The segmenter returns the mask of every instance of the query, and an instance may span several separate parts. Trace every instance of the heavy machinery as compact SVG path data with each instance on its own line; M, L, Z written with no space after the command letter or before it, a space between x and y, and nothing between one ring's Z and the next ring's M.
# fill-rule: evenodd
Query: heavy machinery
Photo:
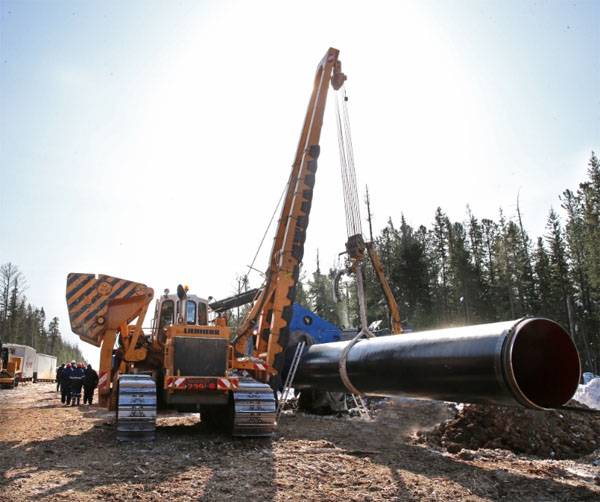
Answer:
M67 279L66 296L72 330L83 340L100 347L99 388L100 403L117 412L117 437L122 440L153 437L157 406L184 411L200 411L203 423L228 431L237 436L269 436L274 430L276 418L275 390L282 388L282 371L296 341L290 335L294 301L310 213L320 148L319 141L329 86L339 91L345 80L336 49L329 49L317 68L314 85L287 186L263 286L255 292L253 304L233 338L222 310L236 302L236 298L213 303L188 293L182 285L173 296L167 291L157 299L154 320L148 333L142 329L154 292L147 285L106 275L71 273ZM320 387L325 390L392 394L405 390L411 394L437 398L460 397L469 402L468 391L473 390L473 398L517 396L511 401L542 406L563 402L579 379L579 357L568 335L553 323L537 321L506 325L499 334L496 327L479 331L473 327L445 336L426 336L423 340L407 335L313 345L299 354L298 384L303 387ZM348 253L357 268L362 258L357 226L349 227ZM540 398L542 384L529 372L530 367L541 375L555 374L545 400ZM423 371L414 370L422 360L432 372L432 379ZM536 343L560 347L535 353ZM361 311L362 330L366 329L364 302ZM532 392L517 391L524 384L534 387ZM424 378L415 384L416 375Z
M101 348L98 391L100 404L117 411L119 439L152 438L154 431L157 405L181 411L200 411L204 423L221 426L240 436L255 436L270 435L274 426L275 399L271 388L256 377L267 371L252 357L234 357L230 343L231 334L224 317L216 317L210 323L208 301L189 293L180 285L175 296L167 291L157 299L155 313L150 332L146 334L142 329L146 313L153 297L153 290L145 285L105 275L69 274L67 282L67 299L72 329L84 340Z
M2 355L1 359L3 364L0 367L0 385L3 388L10 388L17 387L20 382L29 381L33 380L37 354L34 348L25 345L10 343L4 343L1 349Z
M0 343L0 388L13 388L17 386L20 378L23 359L10 354L9 347Z
M163 294L158 300L151 330L147 335L142 329L146 313L153 297L153 290L144 284L105 275L70 273L67 279L66 297L72 329L83 340L101 348L98 389L101 404L117 411L119 438L153 437L157 405L187 411L200 410L203 422L223 428L238 436L263 436L271 434L275 426L275 400L273 389L279 387L289 333L289 325L307 229L319 152L319 142L329 85L338 90L346 78L342 72L337 49L329 49L317 68L313 89L288 183L264 284L233 340L223 315L208 321L208 301L188 294L180 285L176 295Z
M384 268L372 237L370 241L365 242L361 233L350 236L346 244L346 253L348 257L345 268L337 271L334 278L333 289L334 299L337 305L344 302L340 289L340 282L344 274L351 275L361 274L361 278L356 278L362 283L364 280L362 274L364 273L363 266L366 258L365 253L367 254L378 282L381 288L388 309L390 325L390 332L393 334L401 334L403 331L399 307L394 296L386 276ZM364 291L359 290L359 294L364 294ZM341 315L347 316L347 312ZM366 320L361 319L362 323Z
M54 381L56 369L56 357L45 354L37 353L35 349L29 346L10 343L0 344L0 388L15 388L20 382L27 381L37 382L40 381Z

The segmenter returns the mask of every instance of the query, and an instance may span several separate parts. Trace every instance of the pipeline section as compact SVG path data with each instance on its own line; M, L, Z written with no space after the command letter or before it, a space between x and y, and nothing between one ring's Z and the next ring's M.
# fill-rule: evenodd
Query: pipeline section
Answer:
M556 322L542 318L524 318L519 320L372 338L359 341L350 350L347 356L346 369L352 385L366 395L383 396L407 396L459 402L516 405L537 409L558 408L570 400L578 386L581 370L578 352L570 335ZM336 342L309 346L303 355L293 384L296 389L313 388L328 391L343 392L347 391L340 377L339 363L344 347L350 342Z

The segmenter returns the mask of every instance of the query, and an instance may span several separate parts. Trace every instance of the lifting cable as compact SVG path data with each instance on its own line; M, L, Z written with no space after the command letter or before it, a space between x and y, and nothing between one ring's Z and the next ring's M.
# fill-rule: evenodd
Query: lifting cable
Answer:
M250 265L248 265L248 271L245 275L246 280L251 270L255 270L254 265L263 244L280 206L283 198L288 189L289 181L285 186L276 205L272 215L268 224L264 232L260 242Z
M251 271L254 270L260 273L254 266L256 260L275 217L288 188L290 181L288 180L275 207L269 222L264 232L250 265L247 265L248 269L243 279L247 285L248 283L248 277ZM258 290L268 287L270 279L268 275L268 269L264 276L263 281ZM232 340L233 344L237 343L240 338L239 332Z
M349 238L358 234L362 235L362 230L353 147L351 138L350 125L347 103L348 99L344 85L340 90L336 93L336 116L340 162L346 220L347 233ZM358 401L364 406L360 397L363 393L356 388L349 379L347 368L347 360L349 352L358 341L364 338L370 338L376 336L368 329L366 310L366 302L364 290L363 266L361 262L356 268L356 282L361 328L359 332L344 348L340 356L338 367L341 380L350 393L359 397ZM340 101L340 91L343 95Z
M336 119L338 135L338 141L342 182L346 220L346 224L348 237L362 233L362 229L354 159L347 103L348 99L346 93L345 87L343 85L340 91L336 92ZM341 91L343 95L341 101L339 95Z

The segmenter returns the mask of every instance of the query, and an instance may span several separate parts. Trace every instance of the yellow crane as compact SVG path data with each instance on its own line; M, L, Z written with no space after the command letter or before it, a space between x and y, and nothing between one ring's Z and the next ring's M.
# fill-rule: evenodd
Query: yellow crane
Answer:
M183 411L200 411L203 422L225 429L237 436L263 436L272 434L275 426L276 405L273 389L280 387L280 373L284 364L284 351L288 342L289 328L313 195L323 116L329 88L340 89L346 77L342 72L337 49L330 48L317 67L313 88L288 182L264 283L233 341L224 316L216 315L209 321L210 306L207 300L188 294L187 288L178 285L176 296L167 291L157 299L154 320L148 334L142 329L147 311L154 295L153 289L144 284L107 275L72 273L67 276L66 298L72 330L83 340L100 348L99 387L100 403L117 412L118 439L153 438L157 406Z

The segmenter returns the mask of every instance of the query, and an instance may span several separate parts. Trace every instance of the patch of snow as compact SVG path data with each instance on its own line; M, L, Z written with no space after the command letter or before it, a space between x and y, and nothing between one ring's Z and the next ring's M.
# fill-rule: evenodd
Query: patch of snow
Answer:
M600 378L599 376L591 372L585 372L582 374L583 384L585 385L589 383L592 379L596 378Z
M600 377L596 377L591 379L588 383L583 385L579 385L577 390L573 398L577 401L591 408L596 409L600 409Z

